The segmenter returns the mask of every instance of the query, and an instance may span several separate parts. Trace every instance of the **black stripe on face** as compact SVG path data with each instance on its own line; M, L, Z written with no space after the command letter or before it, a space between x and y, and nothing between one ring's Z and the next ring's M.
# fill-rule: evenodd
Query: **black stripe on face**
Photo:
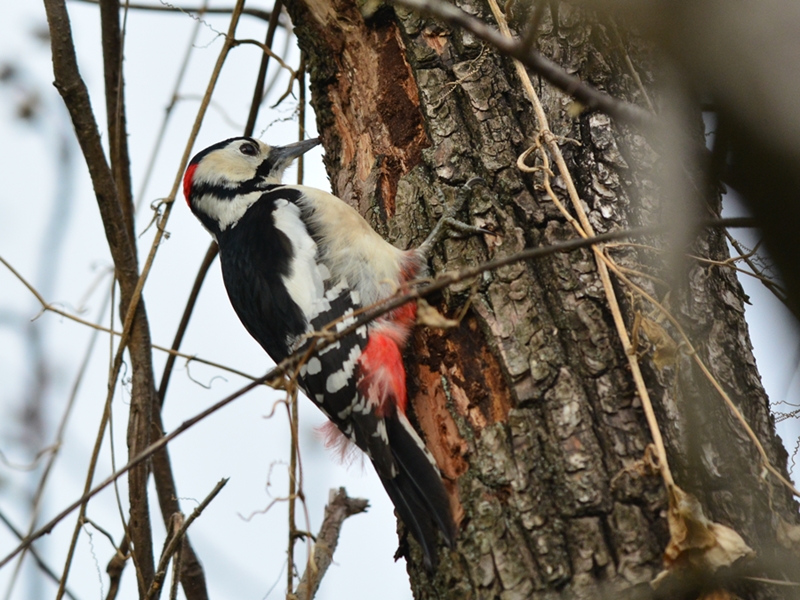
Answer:
M210 194L222 200L231 200L240 195L244 195L267 187L263 180L278 166L275 159L270 152L256 168L255 175L249 180L231 182L227 185L223 184L214 184L198 181L192 183L191 192L192 197L199 197L206 194ZM191 159L190 165L199 163L209 154L217 150L223 149L240 142L250 142L257 148L261 148L260 143L252 137L235 137L223 141L206 148Z
M236 182L230 186L222 185L216 185L199 182L192 185L191 194L193 198L199 198L206 194L211 195L222 201L229 201L239 196L244 195L266 188L259 177L241 182Z
M271 153L265 158L259 165L256 172L256 178L258 179L265 178L269 177L278 166Z

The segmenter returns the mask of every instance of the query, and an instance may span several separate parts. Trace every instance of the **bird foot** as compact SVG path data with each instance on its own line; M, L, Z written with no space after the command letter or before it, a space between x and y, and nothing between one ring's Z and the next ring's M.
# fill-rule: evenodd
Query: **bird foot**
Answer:
M467 195L475 184L481 183L485 185L485 181L479 177L474 177L469 180L457 191L455 204L447 204L441 191L438 192L440 199L445 207L444 213L425 240L417 249L417 253L424 258L428 257L436 243L447 237L460 238L475 235L492 235L491 231L459 221L453 217L461 208L466 200Z

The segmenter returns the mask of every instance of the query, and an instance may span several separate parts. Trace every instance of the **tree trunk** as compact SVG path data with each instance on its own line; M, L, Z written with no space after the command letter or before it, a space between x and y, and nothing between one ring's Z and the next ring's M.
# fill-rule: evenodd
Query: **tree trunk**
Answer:
M458 329L418 328L407 355L410 397L417 421L445 476L460 525L456 551L441 550L439 570L430 578L422 567L420 548L400 533L415 598L514 598L617 595L624 590L642 592L662 568L669 535L665 482L645 461L652 438L591 249L511 265L455 286L431 302L451 317L471 298L470 308ZM377 229L400 248L419 244L461 184L477 174L489 184L473 192L459 218L496 231L497 235L445 241L432 264L434 274L576 237L575 231L546 194L541 171L527 175L516 168L517 157L533 143L540 128L511 61L470 36L404 10L340 0L316 2L292 0L287 3L310 68L312 95L334 192L360 210ZM750 572L780 580L793 575L782 543L798 517L791 493L772 476L766 476L757 449L684 345L675 352L670 342L681 335L649 304L618 280L614 282L628 331L633 336L677 486L696 497L708 518L736 530L756 553ZM624 247L608 250L619 265L647 274L633 280L670 309L685 330L702 361L736 403L762 443L770 463L784 473L786 461L752 355L743 309L744 295L732 270L693 260L673 261L675 251L663 252L668 236L632 240L652 248ZM568 98L534 77L534 83L596 233L659 223L670 213L657 172L665 168L666 148L600 113L574 115ZM549 3L543 14L537 43L544 53L587 82L620 98L645 104L627 58L652 96L662 74L639 41L619 39L614 23L566 4ZM692 241L690 254L721 261L729 257L722 231L708 228ZM746 598L788 594L783 588L735 579L735 592ZM493 23L488 6L480 1L459 3L468 12ZM716 215L720 201L715 192L705 194L703 210ZM552 178L555 195L569 207L564 179ZM701 140L699 108L694 135Z

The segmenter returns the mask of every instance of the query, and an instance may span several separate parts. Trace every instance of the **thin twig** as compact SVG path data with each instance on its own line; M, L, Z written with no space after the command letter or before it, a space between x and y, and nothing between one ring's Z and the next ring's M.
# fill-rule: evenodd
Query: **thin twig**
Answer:
M42 307L42 311L52 312L80 324L98 331L121 337L122 333L116 330L82 318L72 314L46 301L41 295L13 266L0 255L0 262L34 295ZM152 348L184 359L188 362L196 362L220 369L242 377L246 379L255 380L256 377L228 366L190 354L181 352L156 344L152 344Z
M182 342L202 286L210 267L218 253L218 245L212 241L197 272L194 283L189 295L166 362L162 374L158 391L159 408L163 408L170 379L176 358L181 355L178 351Z
M216 7L208 8L204 6L180 6L169 3L157 4L125 3L124 1L120 3L120 8L126 8L134 10L142 10L183 14L195 13L196 14L232 14L236 7ZM265 21L269 21L272 13L268 11L246 7L241 11L242 15L246 15L255 17ZM90 4L98 4L99 0L79 0ZM281 26L286 26L282 22Z
M655 113L655 108L643 83L637 69L635 67L623 40L616 22L612 16L610 19L610 28L623 54L626 65L649 109L651 113Z
M264 52L262 56L247 121L245 126L244 133L245 136L252 136L264 92L265 81L271 55L272 54ZM265 39L265 46L271 48L274 40L274 36L282 9L282 0L275 0Z
M151 150L147 166L144 172L136 199L135 212L139 210L142 205L151 178L154 171L158 155L164 140L171 117L180 97L179 93L184 78L187 72L190 58L195 48L195 44L200 30L201 20L196 20L182 59L173 87L169 102L166 108L154 143ZM199 10L201 15L207 11L208 0L204 0ZM131 4L127 4L129 8L134 8Z
M297 537L296 516L296 503L298 495L304 503L299 454L299 438L298 434L299 420L297 386L293 378L288 391L288 406L290 429L290 454L289 477L288 517L287 585L287 597L293 593L295 569L294 550ZM298 122L298 137L301 141L305 136L305 69L303 57L301 59L301 65L298 71L298 79L300 91L300 108ZM304 174L304 164L302 155L299 161L297 173L297 183L302 185ZM307 556L310 562L310 551Z
M786 290L781 286L765 276L759 277L759 279L766 288L794 314L795 310L792 305L788 300L788 296ZM755 274L761 272L750 256L752 254L745 251L742 247L741 243L732 236L729 232L725 232L726 238L731 245L744 260L745 263L752 269ZM800 319L800 315L795 314L796 318Z
M298 402L297 387L293 386L287 408L289 413L290 435L289 493L288 498L288 522L289 526L287 554L287 596L291 595L293 590L295 566L294 561L294 548L296 537L296 522L295 518L296 510L297 478L298 428Z
M334 334L314 340L313 351L320 351L375 319L405 304L427 296L466 279L471 279L482 273L521 261L538 259L558 253L568 252L613 240L652 235L664 230L664 226L654 226L605 233L589 238L574 239L540 248L533 248L459 271L451 271L438 276L429 284L397 294L371 307L351 325ZM293 369L300 360L308 354L308 349L304 348L282 361L265 375L253 381L194 416L154 443L66 508L35 532L25 538L22 543L0 561L0 569L37 539L48 533L62 520L83 503L104 489L134 466L140 464L184 432L246 393L267 382L275 382ZM711 219L699 222L699 226L714 227L754 227L753 219Z
M505 36L482 21L468 14L454 5L436 0L391 0L396 4L433 16L449 24L462 28L491 45L504 54L516 59L551 83L556 87L577 100L589 110L599 110L621 121L638 126L652 126L655 122L655 117L648 111L630 103L619 100L588 85L568 73L559 65L543 56L528 44L522 44L512 38Z
M172 580L170 590L169 600L177 600L180 577L183 567L183 560L182 562L183 552L181 549L176 549L173 555L173 563ZM184 538L184 546L187 540Z
M31 546L28 550L41 570L54 582L58 584L61 578L45 563L36 549ZM0 510L0 519L13 534L21 541L25 539L25 537L21 531L14 526L2 510ZM67 588L64 593L73 600L77 600L77 597Z
M88 517L84 517L83 522L92 526L96 530L108 539L112 547L116 550L118 550L117 546L111 533L104 528Z
M782 287L770 278L759 271L753 272L736 266L734 263L741 260L746 261L746 257L735 257L720 261L714 260L699 256L688 254L686 256L700 263L732 269L734 271L753 278L760 281L775 294L776 298L785 304L785 295L783 298L777 293L782 291Z
M191 524L201 515L203 511L217 495L227 483L230 479L224 478L218 482L209 494L205 498L180 525L165 546L158 564L155 577L147 593L146 600L151 600L159 597L162 584L166 576L166 571L170 560L184 539L185 534Z
M119 548L107 565L106 570L109 576L109 590L106 596L106 600L115 600L118 594L122 573L127 562L129 550L129 541L126 533L121 543Z
M237 39L232 41L233 46L246 45L254 45L262 49L264 53L276 60L280 66L288 71L294 77L296 77L297 72L284 61L283 58L273 51L270 47L263 43L253 39Z
M343 521L349 517L366 511L369 505L367 499L356 499L348 497L344 487L330 490L328 503L325 508L325 516L314 545L313 557L305 571L299 583L295 594L296 600L311 600L315 596L321 581L332 561L333 555L337 546Z

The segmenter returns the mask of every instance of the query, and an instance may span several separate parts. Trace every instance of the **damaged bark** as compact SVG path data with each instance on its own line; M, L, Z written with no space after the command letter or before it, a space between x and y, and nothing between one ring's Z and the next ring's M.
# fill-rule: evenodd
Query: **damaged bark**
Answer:
M432 578L423 571L420 548L401 534L415 598L538 598L560 593L580 597L658 596L648 585L663 568L663 556L670 540L667 518L668 498L663 482L646 458L652 440L591 250L582 250L503 268L455 286L435 300L439 309L452 318L469 299L472 306L456 330L418 329L408 351L409 391L415 418L446 479L460 528L456 551L440 550L440 568ZM445 241L431 263L435 274L575 237L575 231L546 195L540 174L522 174L515 161L537 138L539 127L511 62L471 36L399 8L355 4L347 0L293 0L287 3L310 68L312 95L334 192L352 205L399 248L419 245L459 186L477 174L489 184L474 191L459 217L496 234ZM643 300L615 280L629 333L640 322L638 353L677 484L696 498L710 520L734 529L756 553L746 573L782 580L792 573L783 532L798 521L792 495L773 478L765 477L755 448L716 391L678 344L668 353L664 342L681 336ZM732 270L688 260L673 271L668 235L639 241L651 248L620 246L608 250L620 266L647 274L635 282L667 306L680 321L706 366L732 397L764 445L770 462L785 473L786 454L777 435L752 354L744 316L744 295ZM577 115L569 97L533 79L593 227L598 233L661 223L668 211L658 173L667 159L664 147L600 113ZM583 80L617 97L644 105L644 88L653 94L661 73L644 46L632 39L622 44L613 23L565 4L551 3L542 18L537 44L543 52ZM709 228L692 241L691 254L719 261L729 258L724 234ZM743 597L779 597L786 589L735 579L725 584ZM705 212L719 212L718 193L700 184ZM492 22L485 3L458 2L465 11ZM568 205L564 180L552 178L555 194ZM638 87L628 57L645 87ZM700 139L699 111L693 114Z

